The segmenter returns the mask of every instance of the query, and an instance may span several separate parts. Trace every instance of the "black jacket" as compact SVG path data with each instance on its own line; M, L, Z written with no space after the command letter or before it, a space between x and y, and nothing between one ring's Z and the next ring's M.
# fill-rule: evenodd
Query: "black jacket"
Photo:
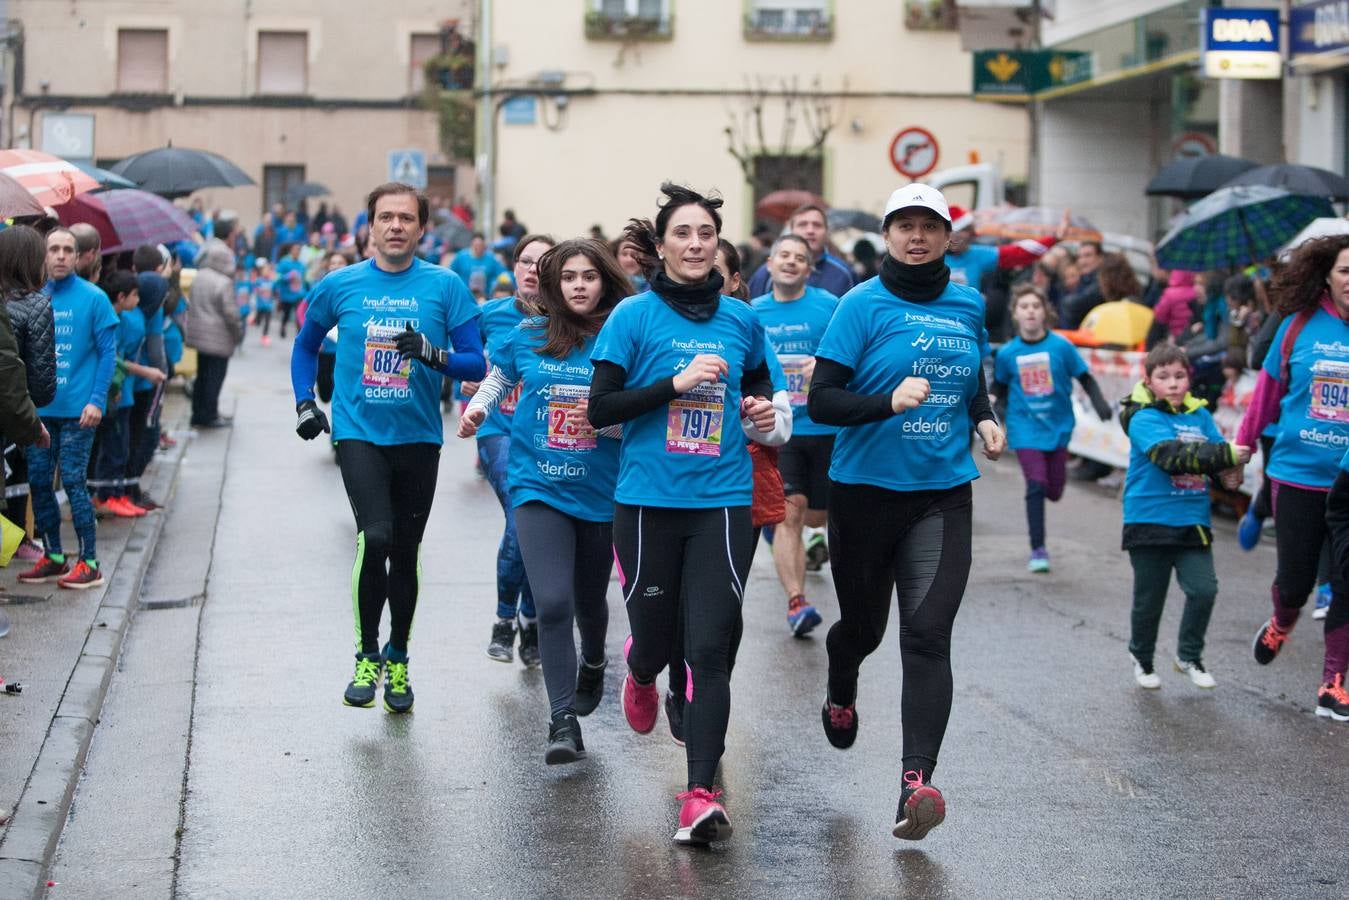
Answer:
M53 316L49 297L40 292L33 292L7 301L6 306L20 357L26 367L28 392L35 407L41 407L53 402L56 392L56 360Z
M0 430L6 439L21 445L32 443L41 436L42 428L34 403L30 400L26 384L25 368L18 354L6 309L0 306ZM3 485L3 469L0 467L0 485Z

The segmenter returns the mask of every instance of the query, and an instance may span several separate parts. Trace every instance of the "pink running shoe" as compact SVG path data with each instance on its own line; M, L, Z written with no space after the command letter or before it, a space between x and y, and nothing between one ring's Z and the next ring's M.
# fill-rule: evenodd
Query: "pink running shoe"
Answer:
M679 827L674 836L675 842L688 845L706 845L714 841L728 840L732 834L732 827L724 808L717 800L723 795L719 789L708 790L702 787L697 787L692 790L677 795L676 799L683 802L679 819Z
M644 685L637 683L630 670L624 680L621 693L623 711L626 719L631 728L639 734L647 734L653 729L657 719L660 703L659 692L654 682ZM632 636L629 635L624 645L624 657L626 662L632 643Z
M924 782L922 774L913 770L904 772L904 787L902 791L895 824L892 830L893 837L908 840L922 840L932 829L944 822L945 804L943 796L936 788Z

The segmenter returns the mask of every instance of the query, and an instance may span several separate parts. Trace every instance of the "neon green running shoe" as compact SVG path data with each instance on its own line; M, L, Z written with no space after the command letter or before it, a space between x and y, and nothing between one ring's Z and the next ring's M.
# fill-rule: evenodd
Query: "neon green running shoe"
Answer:
M388 712L398 714L408 713L412 711L414 699L408 676L408 661L400 661L386 660L386 678L384 688L384 706Z
M381 671L382 661L379 654L363 654L357 653L354 677L345 690L343 702L348 706L363 708L373 707Z

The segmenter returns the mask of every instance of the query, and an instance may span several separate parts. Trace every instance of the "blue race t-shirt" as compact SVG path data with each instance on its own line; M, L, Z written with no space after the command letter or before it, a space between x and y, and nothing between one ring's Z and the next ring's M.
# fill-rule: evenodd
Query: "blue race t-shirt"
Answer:
M698 323L679 315L653 292L648 291L626 299L615 308L598 335L591 360L612 362L627 371L626 389L643 388L678 374L699 354L716 354L728 362L726 380L701 385L652 411L623 424L619 476L615 499L622 504L677 508L707 508L750 505L752 492L751 462L739 429L742 378L745 372L764 365L766 338L756 313L745 303L723 295L712 318Z
M117 334L117 356L125 361L138 362L137 356L143 348L147 330L147 322L138 308L118 314L119 322ZM134 403L134 385L142 380L129 374L124 377L118 399L117 409L132 407Z
M1278 481L1314 488L1329 488L1335 480L1340 458L1349 447L1349 325L1320 307L1310 318L1297 336L1291 351L1288 389L1280 404L1279 428L1266 470L1268 476ZM1277 330L1263 366L1263 371L1276 380L1281 377L1283 339L1296 316L1287 316Z
M929 397L919 408L872 423L838 429L830 470L830 479L847 484L868 484L896 491L947 489L976 479L979 473L970 455L970 402L977 392L981 361L987 340L984 324L984 304L979 291L951 282L937 299L919 304L896 297L876 277L860 284L843 298L815 354L851 368L854 374L846 389L863 395L890 394L909 376L926 378L932 387Z
M595 342L594 336L560 360L536 352L546 341L545 318L530 318L516 326L499 345L494 364L507 380L520 383L519 402L511 423L511 440L508 457L508 485L512 507L537 501L582 520L609 523L614 516L614 494L618 471L619 441L599 435L587 425L578 429L567 422L567 413L588 397L594 369L589 358Z
M296 303L305 296L305 266L299 261L288 256L279 261L276 265L275 289L278 300L283 303Z
M838 304L838 298L821 289L807 286L804 296L793 301L779 302L769 293L755 299L751 305L758 314L787 379L793 415L792 435L829 435L836 433L836 428L815 423L809 417L806 405L810 382L804 371L805 364L813 357Z
M186 302L180 295L170 315L165 317L164 330L165 354L169 362L174 365L181 361L184 348L184 341L182 332L177 323L171 316L177 315L181 316L185 312Z
M484 296L488 295L498 276L506 271L493 253L487 250L482 257L475 257L468 247L458 251L451 260L450 269L462 279L470 290Z
M102 409L106 408L106 395L112 367L115 363L115 333L120 321L108 297L103 291L79 276L73 275L49 283L56 345L56 393L52 403L38 410L40 416L55 418L79 418L87 404L93 404ZM98 348L101 339L110 341L114 356L107 360L103 379L99 378L100 360ZM101 390L96 390L101 379Z
M1205 475L1186 474L1170 475L1148 459L1147 453L1161 442L1175 440L1200 443L1224 441L1210 413L1204 408L1182 413L1169 413L1153 408L1145 408L1135 413L1129 422L1128 435L1131 446L1123 502L1123 521L1125 525L1146 523L1173 526L1210 525L1210 505L1208 479Z
M965 252L958 255L947 253L945 259L953 283L967 285L980 291L984 276L998 267L998 248L981 244L970 244Z
M1074 346L1060 335L1049 332L1044 339L1030 344L1018 336L1000 348L995 357L995 381L1008 385L1007 420L1009 444L1016 449L1051 451L1067 446L1076 422L1071 400L1072 380L1088 372L1088 367Z
M479 328L490 365L495 365L495 356L527 314L521 311L515 296L488 301L480 306ZM509 435L511 431L511 420L520 397L520 387L518 383L489 413L477 432L477 439Z
M372 259L330 273L318 282L311 294L307 316L325 331L338 327L338 341L334 368L333 441L360 440L379 445L444 442L439 395L444 375L421 363L400 357L395 340L409 323L438 347L450 348L450 331L476 317L478 310L460 279L443 267L415 259L408 269L394 273L380 270Z

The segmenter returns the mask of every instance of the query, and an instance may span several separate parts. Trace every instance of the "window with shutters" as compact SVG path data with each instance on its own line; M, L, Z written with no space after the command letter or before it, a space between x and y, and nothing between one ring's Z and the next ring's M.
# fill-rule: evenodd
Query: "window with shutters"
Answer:
M830 40L833 34L832 3L827 0L748 0L744 34L747 40Z
M647 40L665 40L671 38L673 21L670 8L671 0L591 0L586 17L586 36L592 39Z
M305 181L305 166L285 164L264 164L263 172L262 212L272 210L273 204L280 203L288 209L294 208L294 204L291 195L291 190Z
M435 33L424 33L410 35L410 51L409 94L417 94L422 92L426 83L425 63L442 54L442 40L440 35Z
M257 94L301 95L307 93L307 32L259 31L258 39Z
M119 29L117 35L117 93L166 93L168 89L168 31L161 29Z

